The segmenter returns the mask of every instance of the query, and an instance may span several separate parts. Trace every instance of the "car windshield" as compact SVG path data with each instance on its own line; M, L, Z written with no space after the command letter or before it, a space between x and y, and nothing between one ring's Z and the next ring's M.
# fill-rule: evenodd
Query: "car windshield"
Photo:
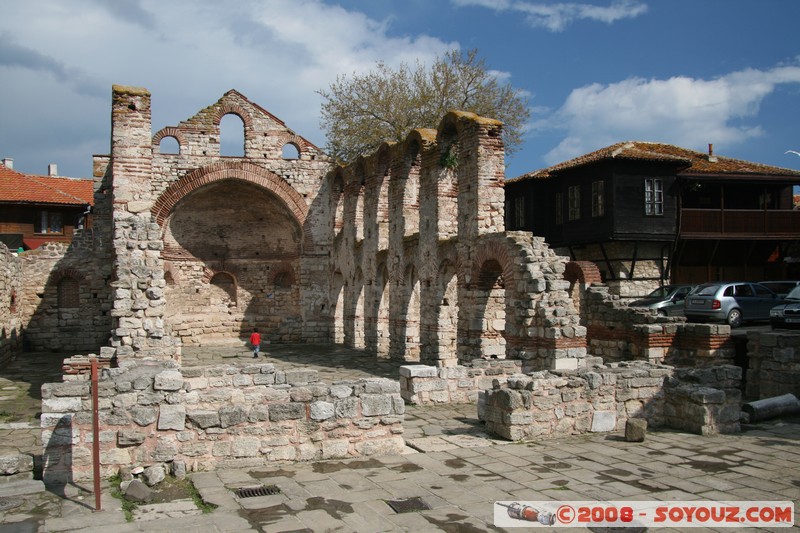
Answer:
M654 290L645 297L649 299L656 298L664 298L670 294L674 290L675 286L664 286Z
M719 288L719 285L705 285L707 286L702 286L698 288L694 295L712 296L716 293Z
M800 300L800 286L797 286L787 294L786 298L789 299L796 300Z

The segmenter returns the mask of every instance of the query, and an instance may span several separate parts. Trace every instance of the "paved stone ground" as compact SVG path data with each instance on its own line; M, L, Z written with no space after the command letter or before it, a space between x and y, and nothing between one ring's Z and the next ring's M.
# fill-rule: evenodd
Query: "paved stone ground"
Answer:
M475 417L475 406L450 406L431 408L408 406L404 427L409 450L405 455L282 465L266 468L195 473L190 477L206 501L219 506L205 515L188 500L140 506L129 523L105 481L102 490L102 511L93 513L94 499L89 483L41 489L41 482L0 483L0 533L52 531L221 531L358 531L438 531L457 532L504 531L493 525L493 501L501 500L772 500L800 502L800 418L776 420L747 427L741 435L705 437L672 431L650 431L644 443L628 443L618 434L597 434L529 443L511 443L490 438ZM57 375L61 359L49 354L27 354L0 372L0 443L40 453L37 387ZM379 362L336 347L284 347L267 350L266 358L278 365L311 365L327 380L379 375L396 376L396 363ZM184 365L249 361L250 354L243 347L185 350ZM418 497L431 509L397 514L386 502ZM277 486L279 494L239 498L236 489Z

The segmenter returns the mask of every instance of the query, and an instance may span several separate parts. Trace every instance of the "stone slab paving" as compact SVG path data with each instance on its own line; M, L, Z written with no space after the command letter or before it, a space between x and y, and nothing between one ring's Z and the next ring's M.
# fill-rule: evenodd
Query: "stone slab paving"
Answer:
M219 506L206 515L185 501L139 506L131 522L126 521L118 500L111 497L109 482L103 482L102 511L93 512L94 499L89 483L73 483L28 494L0 494L0 531L111 531L117 533L132 531L206 531L217 532L260 531L415 531L503 531L493 525L493 502L499 500L533 501L538 500L783 500L800 501L800 418L788 418L746 427L743 434L707 437L671 431L650 431L644 443L629 443L618 433L565 437L540 442L512 443L490 437L475 417L475 406L443 406L423 408L408 406L404 433L410 445L404 455L294 464L254 469L229 469L191 474L193 483L206 501ZM15 381L29 379L16 392L37 382L35 365L26 364L26 371L0 371L11 399L0 399L0 412L14 412L15 420L0 425L0 445L19 444L37 454L41 450L36 419L38 399L11 392ZM336 349L314 350L309 360L317 359L312 369L334 369L331 380L374 376L371 371L388 373L397 363L364 360L355 365ZM283 353L266 353L271 363L304 368L301 351L287 348ZM429 509L397 514L387 501L420 498ZM281 493L240 499L234 491L241 487L276 486ZM243 347L232 350L226 362L247 361L249 354ZM204 364L202 350L183 364ZM208 350L207 358L220 358L220 350Z

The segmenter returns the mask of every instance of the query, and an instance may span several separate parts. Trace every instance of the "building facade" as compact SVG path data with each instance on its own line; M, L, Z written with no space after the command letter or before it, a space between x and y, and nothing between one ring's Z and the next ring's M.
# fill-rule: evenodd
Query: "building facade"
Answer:
M552 167L518 177L506 183L507 221L509 228L530 231L545 238L550 245L575 260L595 262L612 291L624 297L642 296L662 283L698 283L712 280L733 279L756 280L797 278L800 274L790 251L800 237L800 212L793 207L793 188L800 184L800 172L713 155L711 148L707 154L661 143L627 142L613 145Z

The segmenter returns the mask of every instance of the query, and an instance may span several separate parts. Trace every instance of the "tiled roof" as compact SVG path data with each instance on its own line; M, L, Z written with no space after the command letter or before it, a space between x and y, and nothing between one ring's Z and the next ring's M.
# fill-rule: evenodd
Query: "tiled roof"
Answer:
M0 203L24 203L70 205L93 205L93 180L31 175L21 173L0 164Z
M800 171L766 165L720 156L710 156L706 153L687 149L668 144L636 141L628 141L615 144L576 158L508 180L510 182L549 178L564 170L578 167L604 160L623 160L674 163L681 168L680 173L691 174L723 174L773 176L800 176Z

